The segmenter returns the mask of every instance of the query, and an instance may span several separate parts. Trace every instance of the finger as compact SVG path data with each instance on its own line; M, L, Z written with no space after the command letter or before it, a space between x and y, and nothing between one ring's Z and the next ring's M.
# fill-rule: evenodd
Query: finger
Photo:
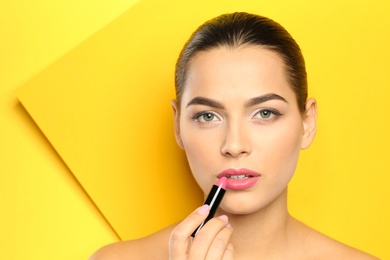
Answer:
M229 243L229 240L233 230L229 223L219 232L218 232L213 241L207 253L207 258L205 259L223 259L226 250Z
M209 205L203 205L193 212L190 215L174 228L171 234L169 244L169 251L170 259L184 259L187 253L189 240L192 233L206 218L210 209Z
M224 252L223 257L222 259L225 260L233 260L234 256L234 249L232 244L230 243L228 243L226 247Z
M205 259L208 252L214 240L221 231L225 228L228 223L228 218L224 215L219 217L214 218L207 222L203 228L199 231L197 235L193 240L191 249L188 256L188 259Z

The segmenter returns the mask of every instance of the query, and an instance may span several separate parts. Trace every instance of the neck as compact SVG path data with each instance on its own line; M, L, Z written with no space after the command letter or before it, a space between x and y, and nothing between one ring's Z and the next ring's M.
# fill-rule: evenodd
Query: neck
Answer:
M234 229L230 240L234 247L235 255L235 259L249 259L253 258L257 259L261 259L265 258L270 259L283 259L281 253L287 253L291 247L291 234L293 234L294 226L294 219L289 214L287 210L287 188L278 198L269 205L262 209L251 214L241 215L234 215L227 213L223 213L229 216L229 221Z

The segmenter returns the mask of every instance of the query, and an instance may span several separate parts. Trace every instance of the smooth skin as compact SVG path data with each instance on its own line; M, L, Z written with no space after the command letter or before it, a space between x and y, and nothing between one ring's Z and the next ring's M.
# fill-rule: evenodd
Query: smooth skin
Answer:
M195 228L207 217L208 207L203 206L197 209L181 222L141 239L113 244L105 247L96 252L90 259L170 259L174 260L197 259L372 259L376 258L338 242L306 226L289 215L287 208L287 186L294 173L298 160L300 150L308 148L313 141L316 132L317 102L313 99L308 99L304 113L299 112L295 94L290 86L285 73L284 63L278 54L270 50L257 46L245 46L236 49L221 47L198 53L191 61L186 85L180 106L173 100L172 105L175 121L175 135L178 144L186 153L192 173L206 196L210 188L217 180L217 176L221 171L231 168L237 169L246 168L262 174L258 182L251 188L244 190L227 190L216 216L203 227L194 239L190 237Z

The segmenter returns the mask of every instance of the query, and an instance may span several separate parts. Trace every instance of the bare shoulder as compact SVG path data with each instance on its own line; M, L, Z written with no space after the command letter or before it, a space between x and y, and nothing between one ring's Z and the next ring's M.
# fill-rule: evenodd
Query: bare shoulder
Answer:
M176 224L175 225L169 226L148 236L139 239L120 242L115 243L107 245L101 248L94 253L88 260L108 260L131 259L168 259L168 248L169 236Z
M305 248L310 249L306 252L310 255L310 259L338 259L342 260L346 259L363 260L375 260L379 259L369 254L355 248L349 246L327 236L311 228L306 226L305 231L307 235L305 240Z

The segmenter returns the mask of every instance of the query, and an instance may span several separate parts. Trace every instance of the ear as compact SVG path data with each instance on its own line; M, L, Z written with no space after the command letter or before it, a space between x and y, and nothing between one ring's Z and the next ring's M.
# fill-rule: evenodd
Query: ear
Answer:
M317 110L317 103L315 99L312 98L307 101L305 113L303 117L303 128L304 130L302 138L301 149L305 149L309 147L313 141L316 134L317 116L318 111Z
M172 100L171 103L173 113L174 121L174 132L177 144L178 144L181 149L185 149L184 148L180 134L180 116L178 104L176 100Z

